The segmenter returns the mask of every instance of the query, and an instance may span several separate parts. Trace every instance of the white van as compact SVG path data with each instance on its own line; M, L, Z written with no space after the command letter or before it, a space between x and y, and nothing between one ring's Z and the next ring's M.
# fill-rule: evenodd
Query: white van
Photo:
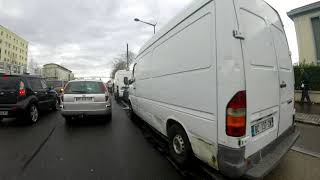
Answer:
M127 87L124 82L125 77L126 79L130 79L132 74L132 71L122 70L118 70L115 75L114 82L114 89L115 97L118 98L122 98L124 92Z
M149 41L141 49L136 59L130 91L130 111L136 114L158 131L168 138L170 153L176 162L183 164L187 163L191 154L229 177L236 177L245 176L251 178L261 178L273 169L294 143L299 135L294 126L294 74L288 45L282 22L276 10L262 0L198 0L176 17Z

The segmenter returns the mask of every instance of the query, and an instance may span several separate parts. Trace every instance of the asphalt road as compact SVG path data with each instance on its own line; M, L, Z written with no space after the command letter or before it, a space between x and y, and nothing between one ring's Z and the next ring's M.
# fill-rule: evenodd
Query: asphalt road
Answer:
M65 124L64 120L58 112L53 112L42 115L41 120L35 125L27 125L14 120L10 120L0 123L0 180L13 179L33 180L40 179L56 180L65 179L71 180L94 179L182 179L186 178L168 161L163 152L159 152L137 126L128 119L123 108L114 102L113 105L113 119L105 125L93 120L92 118L70 126ZM290 151L277 168L268 175L265 179L320 179L320 158L318 158L294 151ZM320 130L316 127L305 125L297 125L302 133L302 138L297 142L297 146L314 151L320 150L318 138L313 138L314 133L319 134Z
M69 126L65 124L64 119L57 112L53 112L47 115L42 116L38 124L31 126L21 124L15 121L3 122L0 127L0 161L1 165L0 172L0 179L23 179L27 180L46 179L50 180L67 179L83 180L94 179L182 179L182 177L170 163L167 159L163 158L160 152L153 148L143 136L141 132L128 118L120 106L113 103L113 120L104 125L98 122L89 122L93 119Z

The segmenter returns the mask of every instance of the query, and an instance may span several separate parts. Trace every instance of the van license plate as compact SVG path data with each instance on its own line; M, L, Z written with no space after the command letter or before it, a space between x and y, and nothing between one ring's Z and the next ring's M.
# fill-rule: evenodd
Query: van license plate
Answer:
M274 118L270 118L265 120L261 122L258 122L260 123L254 125L251 127L252 135L253 137L273 127L274 126L273 119Z
M7 116L8 115L8 111L0 111L0 115Z

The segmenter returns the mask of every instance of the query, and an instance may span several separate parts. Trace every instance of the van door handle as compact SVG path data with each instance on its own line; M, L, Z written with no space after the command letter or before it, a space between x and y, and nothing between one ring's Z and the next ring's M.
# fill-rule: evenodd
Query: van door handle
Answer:
M280 84L280 88L285 88L287 86L286 83L282 82L284 83Z

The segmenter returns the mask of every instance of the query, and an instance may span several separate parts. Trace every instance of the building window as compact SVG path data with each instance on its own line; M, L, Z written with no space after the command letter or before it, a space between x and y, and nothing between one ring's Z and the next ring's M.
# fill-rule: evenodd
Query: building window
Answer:
M317 64L320 65L320 17L316 17L311 19L314 36L314 39L316 51Z

